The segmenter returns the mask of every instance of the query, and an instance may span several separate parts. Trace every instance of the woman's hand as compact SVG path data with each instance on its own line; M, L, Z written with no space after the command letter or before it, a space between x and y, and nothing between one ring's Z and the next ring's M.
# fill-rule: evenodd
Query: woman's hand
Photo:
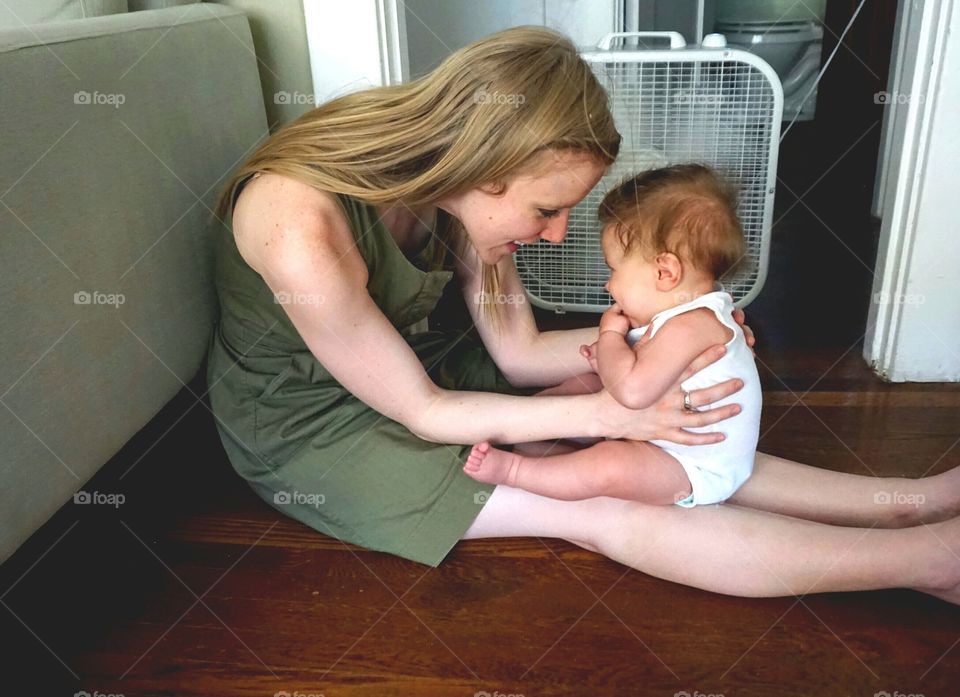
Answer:
M745 323L745 315L742 309L735 309L732 314L733 318L741 327L747 344L752 350L756 342L755 336L752 330Z
M659 439L687 445L709 444L721 441L724 437L722 433L692 433L684 429L711 425L736 415L741 410L739 405L731 404L711 409L705 407L738 391L744 386L741 380L732 379L716 385L690 392L690 402L697 411L685 411L684 406L684 396L680 383L722 357L726 350L721 344L708 349L695 359L677 381L654 405L642 410L632 410L620 404L605 390L597 393L599 414L606 425L603 436L645 441Z

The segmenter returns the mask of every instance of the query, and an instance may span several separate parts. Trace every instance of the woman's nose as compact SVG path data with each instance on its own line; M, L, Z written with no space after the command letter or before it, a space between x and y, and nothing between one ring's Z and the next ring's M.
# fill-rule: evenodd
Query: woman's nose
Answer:
M555 244L559 244L565 239L567 232L567 226L569 218L569 213L565 212L551 220L546 229L540 235L541 238Z

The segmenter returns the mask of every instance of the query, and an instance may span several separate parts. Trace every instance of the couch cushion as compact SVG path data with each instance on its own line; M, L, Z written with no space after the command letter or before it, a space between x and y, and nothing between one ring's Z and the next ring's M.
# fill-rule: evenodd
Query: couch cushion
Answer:
M81 19L128 12L127 0L3 0L0 4L0 28L25 26L46 22Z
M0 106L0 304L2 308L0 376L0 562L69 498L199 371L214 324L217 307L211 269L211 209L225 177L266 134L266 122L249 25L243 13L213 3L0 30L0 69L4 86Z

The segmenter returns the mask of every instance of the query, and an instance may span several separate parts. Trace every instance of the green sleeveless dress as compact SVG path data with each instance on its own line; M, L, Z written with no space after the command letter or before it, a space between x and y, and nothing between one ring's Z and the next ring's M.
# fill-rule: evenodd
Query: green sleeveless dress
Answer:
M231 230L221 227L215 244L216 282L221 314L209 348L207 376L210 401L223 445L233 467L268 504L322 533L358 545L436 567L469 527L495 487L469 479L461 469L471 446L438 444L421 440L402 425L375 412L336 381L308 349L263 278L241 258ZM454 273L447 268L433 266L435 235L411 259L404 255L372 206L342 194L339 200L369 271L367 292L416 353L430 377L442 388L528 394L511 387L483 346L475 330L465 335L448 331L420 331Z

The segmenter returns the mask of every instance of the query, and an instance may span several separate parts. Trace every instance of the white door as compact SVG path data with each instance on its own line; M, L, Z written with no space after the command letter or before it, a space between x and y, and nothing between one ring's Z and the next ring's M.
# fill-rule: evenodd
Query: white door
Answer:
M913 0L902 5L888 90L877 197L882 226L863 355L878 374L892 381L960 381L960 233L954 206L960 189L960 133L955 125L960 112L960 3L943 0Z

